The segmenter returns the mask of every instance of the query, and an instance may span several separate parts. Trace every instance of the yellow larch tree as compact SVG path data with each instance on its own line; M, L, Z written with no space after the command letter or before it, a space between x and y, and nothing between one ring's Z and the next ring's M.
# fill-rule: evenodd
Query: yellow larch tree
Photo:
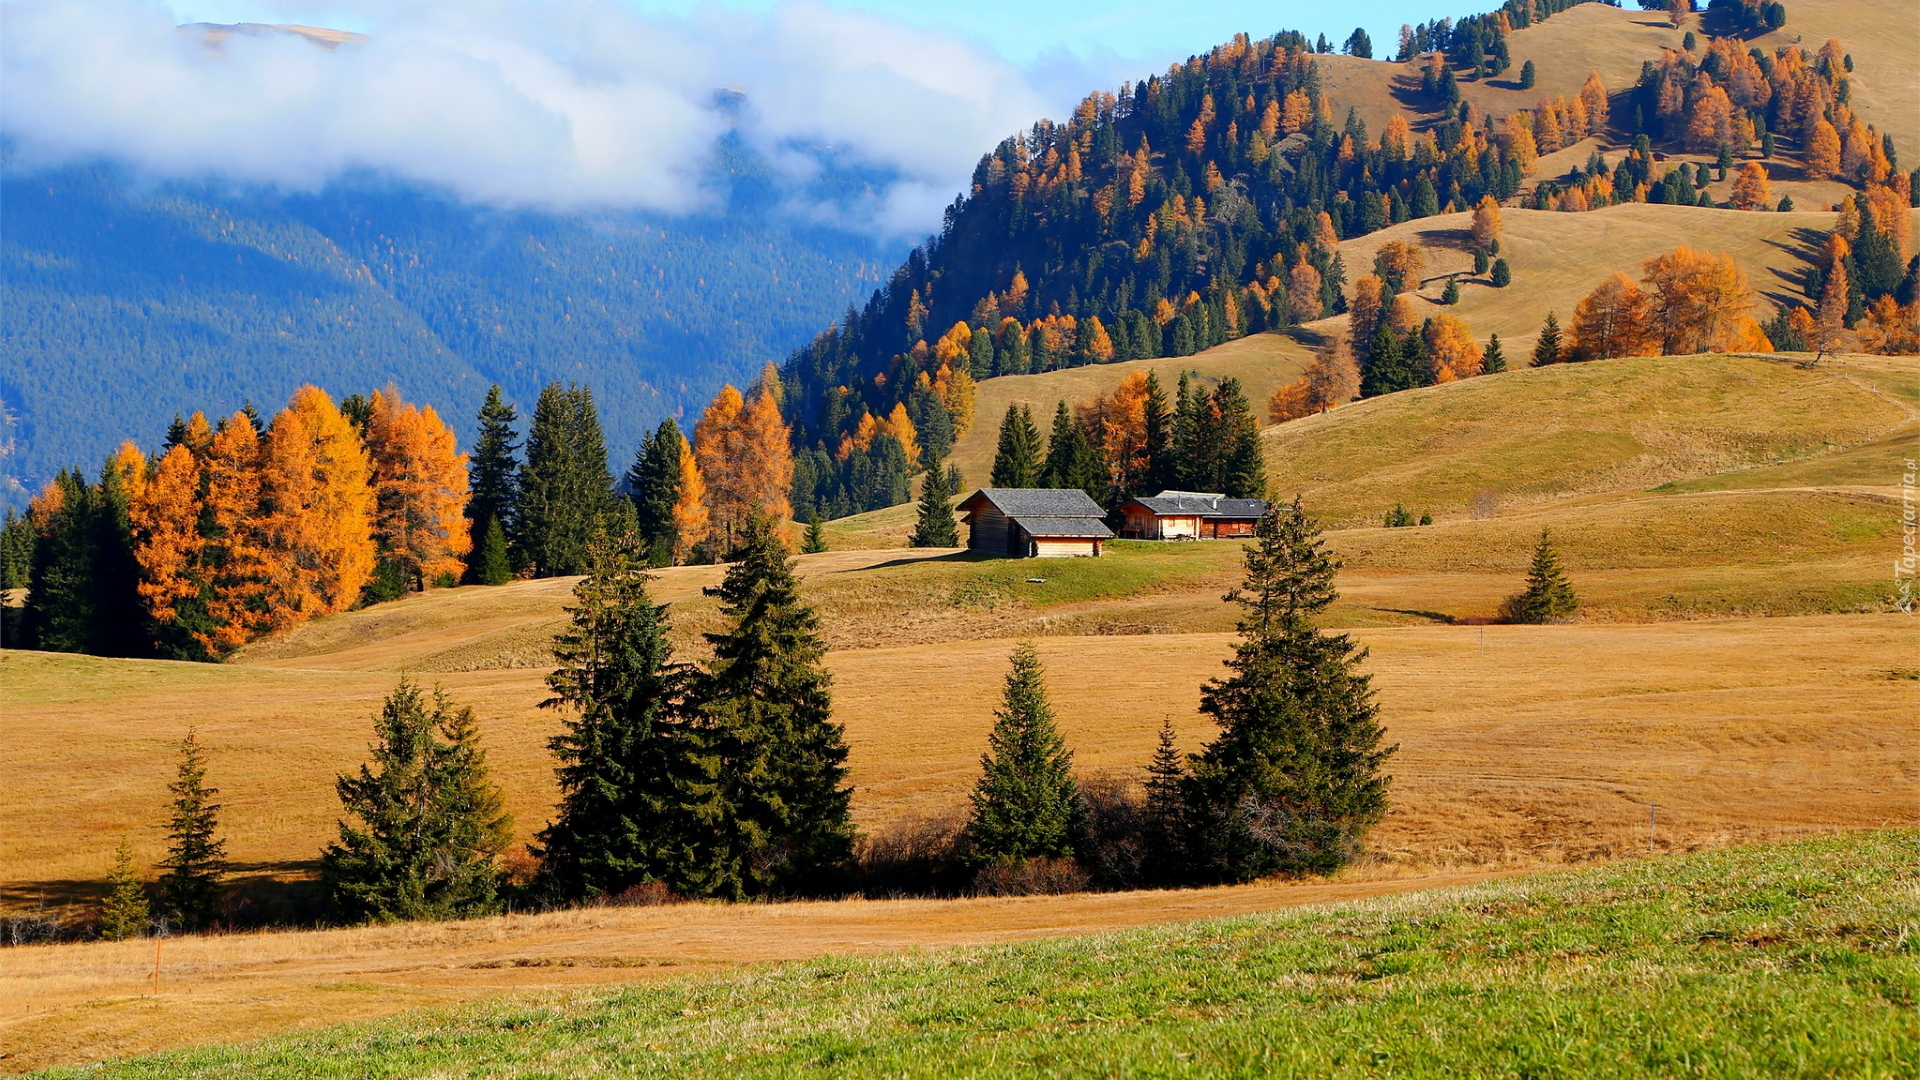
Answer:
M1425 322L1422 334L1431 375L1436 383L1446 383L1479 375L1483 368L1483 351L1473 338L1465 322L1451 313L1442 313Z
M791 433L772 395L763 391L754 395L741 415L741 449L746 456L742 464L748 511L763 514L783 536L789 530L793 513L790 501L794 469L791 453Z
M210 626L193 631L194 638L211 654L220 656L283 624L283 616L270 604L268 555L259 528L261 517L261 443L249 417L238 411L224 422L214 436L207 455L202 539L198 553Z
M709 532L710 515L706 501L707 489L692 447L682 435L678 495L671 512L675 531L674 558L676 562L685 562L694 548L705 540Z
M1751 338L1746 328L1754 296L1745 273L1727 253L1702 253L1684 245L1645 262L1643 279L1651 292L1651 325L1659 335L1663 352L1672 355L1746 347Z
M142 574L137 590L151 618L167 626L177 621L179 602L201 591L197 571L201 540L200 531L202 463L184 442L167 450L150 480L131 501L129 511L135 558Z
M710 530L729 548L744 523L750 501L747 479L740 472L745 456L741 418L747 404L737 388L728 383L719 391L695 426L693 448L700 474L705 481Z
M1731 192L1730 201L1734 209L1749 210L1767 210L1772 208L1770 180L1765 166L1758 162L1747 162L1742 165L1737 175Z
M393 386L373 394L366 442L371 464L374 497L373 532L384 558L398 565L416 589L460 574L472 542L464 514L468 493L468 456L458 451L454 434L430 406L419 407L404 401Z
M298 619L336 613L351 607L371 575L377 558L372 519L373 495L369 458L358 432L320 388L308 384L295 391L288 404L272 421L265 444L263 470L264 538L270 552L272 601ZM466 529L460 529L461 540L468 541Z
M1499 203L1490 195L1484 195L1474 208L1471 226L1471 234L1477 250L1491 252L1501 236L1502 223Z

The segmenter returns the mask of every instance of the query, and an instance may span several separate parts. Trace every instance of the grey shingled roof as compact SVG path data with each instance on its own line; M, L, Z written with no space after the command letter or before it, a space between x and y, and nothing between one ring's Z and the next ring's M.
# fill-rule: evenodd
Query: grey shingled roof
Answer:
M1250 519L1262 517L1267 509L1267 502L1256 499L1230 499L1221 494L1174 491L1167 491L1153 497L1141 497L1131 500L1157 515L1198 515L1211 518Z
M1104 510L1081 489L1006 489L982 488L966 501L983 497L1004 515L1013 518L1104 518Z
M1082 517L1058 517L1007 515L1031 536L1039 539L1080 538L1111 539L1115 535L1101 520Z

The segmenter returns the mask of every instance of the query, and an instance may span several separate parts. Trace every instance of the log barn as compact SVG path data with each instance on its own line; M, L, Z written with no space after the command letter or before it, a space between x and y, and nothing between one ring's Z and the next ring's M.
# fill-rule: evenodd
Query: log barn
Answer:
M1124 519L1122 534L1125 538L1156 540L1237 538L1252 536L1256 522L1267 512L1267 502L1256 499L1232 499L1218 493L1166 491L1157 496L1131 499L1120 508Z
M1104 521L1104 510L1083 491L1076 489L986 489L978 490L957 506L969 528L968 548L973 551L1013 557L1100 557L1104 542L1115 537Z

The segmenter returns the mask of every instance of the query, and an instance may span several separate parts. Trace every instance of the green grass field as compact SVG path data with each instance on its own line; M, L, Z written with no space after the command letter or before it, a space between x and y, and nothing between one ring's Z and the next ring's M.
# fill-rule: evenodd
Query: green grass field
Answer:
M456 1077L1130 1076L1911 1077L1920 1055L1920 922L1915 833L1887 831L1681 856L1279 913L1012 946L804 963L589 993L508 1000L468 1010L420 1013L229 1049L206 1049L44 1075L52 1077Z

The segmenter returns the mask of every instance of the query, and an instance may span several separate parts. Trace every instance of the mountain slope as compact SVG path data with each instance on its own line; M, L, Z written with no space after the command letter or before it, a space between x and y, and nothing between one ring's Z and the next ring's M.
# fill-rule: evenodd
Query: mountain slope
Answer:
M765 164L737 153L717 179L733 191L725 212L684 217L642 213L557 213L494 211L458 205L423 190L366 180L338 183L315 195L286 195L207 184L150 185L106 164L31 173L10 167L0 181L1 400L12 419L10 475L29 488L66 463L94 466L123 437L151 445L177 411L231 411L247 400L276 407L295 386L312 380L340 396L396 381L409 396L433 403L463 431L489 384L497 381L525 410L549 379L584 381L597 393L613 455L631 454L644 428L663 415L701 407L723 380L741 380L827 321L874 281L889 252L866 237L782 214Z

